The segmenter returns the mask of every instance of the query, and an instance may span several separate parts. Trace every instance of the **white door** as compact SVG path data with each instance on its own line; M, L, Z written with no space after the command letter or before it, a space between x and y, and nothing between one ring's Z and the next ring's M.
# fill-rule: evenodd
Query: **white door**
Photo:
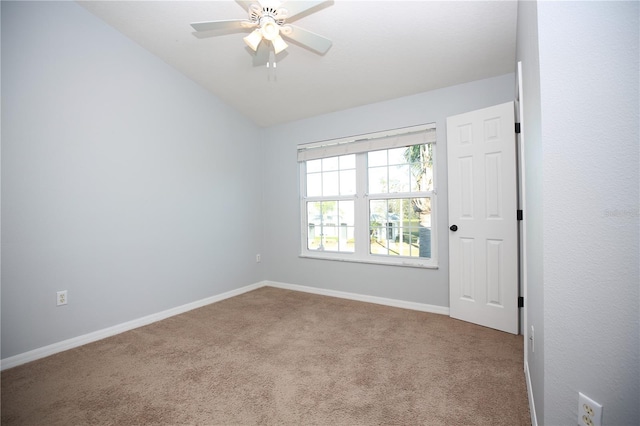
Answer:
M516 334L518 330L518 274L516 146L514 118L514 102L499 105L447 118L447 149L448 153L450 286L450 316L481 325Z

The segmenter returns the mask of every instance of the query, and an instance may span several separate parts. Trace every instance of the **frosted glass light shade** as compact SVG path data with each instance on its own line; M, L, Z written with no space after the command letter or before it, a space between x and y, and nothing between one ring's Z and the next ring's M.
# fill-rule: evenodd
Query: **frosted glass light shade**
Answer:
M279 53L288 47L287 43L286 43L280 35L278 35L270 42L272 42L274 49L275 54Z
M253 51L257 51L257 49L262 39L261 29L256 29L251 33L247 36L243 38L245 42Z
M278 25L274 22L270 20L266 20L262 25L261 28L263 37L268 40L272 41L277 37L279 36L279 30Z

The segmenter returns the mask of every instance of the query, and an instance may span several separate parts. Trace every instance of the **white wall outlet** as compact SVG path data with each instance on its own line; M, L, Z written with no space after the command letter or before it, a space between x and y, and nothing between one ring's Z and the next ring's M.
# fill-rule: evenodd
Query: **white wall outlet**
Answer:
M261 262L261 256L260 254L256 254L256 262L259 263Z
M67 290L62 290L64 291L58 291L57 294L57 306L59 306L66 305L68 301L67 294Z
M579 391L578 414L578 424L581 426L602 426L602 413L603 407L598 403L580 392Z

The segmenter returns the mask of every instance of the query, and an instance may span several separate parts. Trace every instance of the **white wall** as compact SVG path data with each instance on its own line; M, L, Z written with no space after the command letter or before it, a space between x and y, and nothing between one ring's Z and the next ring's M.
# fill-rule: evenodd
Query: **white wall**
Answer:
M556 3L539 2L538 12L543 153L544 221L545 400L544 424L565 424L576 419L578 390L604 404L604 425L637 424L640 417L639 298L639 136L638 129L639 73L639 2L580 2Z
M14 355L260 281L263 274L254 257L262 249L260 130L219 100L73 2L2 2L2 359ZM55 307L56 290L68 289L68 306Z
M446 117L509 101L514 99L514 74L502 76L352 109L303 120L267 129L265 140L268 148L265 152L264 197L266 268L264 277L268 280L381 297L445 307L449 307L448 272L448 231L447 216ZM300 252L298 169L296 161L296 144L348 136L432 122L437 124L437 144L438 238L439 269L435 270L329 261L298 257Z
M539 77L539 94L524 92L531 103L524 106L529 113L526 139L533 144L527 152L527 172L535 167L542 169L532 179L527 174L527 202L531 229L540 229L542 241L531 241L528 246L530 273L528 307L531 323L544 325L543 335L536 328L536 356L529 359L539 424L575 424L578 417L578 391L583 392L604 405L603 425L637 425L640 414L640 284L640 226L639 75L640 3L633 2L520 2L521 16L527 16L526 25L519 28L519 36L538 29L539 67L536 71L536 45L528 41L519 44L519 56L527 68L531 92L535 92L535 78ZM544 359L536 357L541 342L544 346Z

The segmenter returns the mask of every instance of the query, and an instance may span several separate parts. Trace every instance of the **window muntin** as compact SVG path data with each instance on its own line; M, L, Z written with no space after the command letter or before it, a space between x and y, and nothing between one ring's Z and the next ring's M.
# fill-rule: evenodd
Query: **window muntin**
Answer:
M299 146L298 154L301 165L303 256L377 263L384 263L431 267L437 266L435 252L435 234L431 231L436 218L431 209L435 207L434 158L435 128L430 128L429 143L416 143L415 134L399 134L393 141L395 145L374 138L370 141L360 137L353 143L346 143L344 147L335 143L325 145ZM349 154L326 156L327 153L347 152ZM398 140L409 144L399 146ZM372 146L379 149L363 149Z

